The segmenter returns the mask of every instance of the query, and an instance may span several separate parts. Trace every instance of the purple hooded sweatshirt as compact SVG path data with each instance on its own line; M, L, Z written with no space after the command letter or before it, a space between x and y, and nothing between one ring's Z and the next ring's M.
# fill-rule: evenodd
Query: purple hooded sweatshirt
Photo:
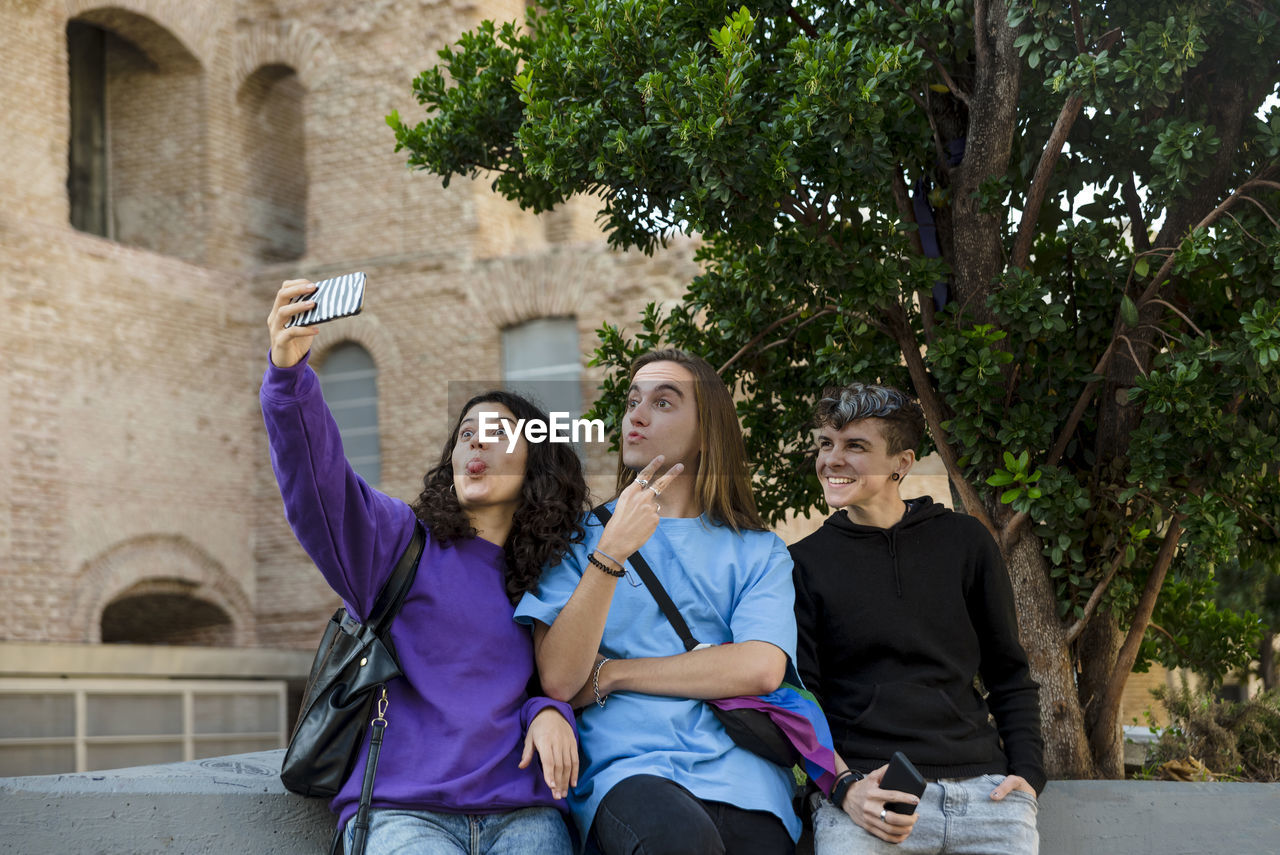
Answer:
M570 724L576 724L568 705L526 693L535 666L529 630L513 621L513 607L504 591L504 549L480 538L443 544L428 535L416 578L390 631L405 675L388 683L387 729L373 793L372 806L465 814L483 814L546 805L567 812L566 802L552 798L536 754L528 769L519 769L526 729L536 714L554 705ZM317 377L304 360L289 369L268 364L260 394L273 466L283 497L286 516L298 540L353 616L364 619L410 539L417 518L407 504L374 490L355 473L345 459L338 428L323 399ZM369 739L367 732L358 762L331 806L344 824L356 812Z

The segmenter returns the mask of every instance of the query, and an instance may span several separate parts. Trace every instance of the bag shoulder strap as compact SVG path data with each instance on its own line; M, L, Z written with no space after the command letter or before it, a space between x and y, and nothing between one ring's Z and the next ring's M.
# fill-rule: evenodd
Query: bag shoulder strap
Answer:
M694 650L699 644L667 592L639 551L635 551L628 559L644 584L656 601L661 611L680 637L686 651ZM602 504L593 509L593 514L601 521L602 525L606 524L613 514Z
M412 584L425 547L425 532L423 526L415 518L413 534L391 575L381 589L365 625L372 627L376 633L381 634L398 613Z

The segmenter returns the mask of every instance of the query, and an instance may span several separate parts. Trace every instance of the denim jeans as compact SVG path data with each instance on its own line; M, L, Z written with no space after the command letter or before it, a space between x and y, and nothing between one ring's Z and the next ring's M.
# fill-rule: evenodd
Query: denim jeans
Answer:
M815 855L1037 855L1039 842L1036 820L1039 805L1033 795L1019 791L1010 792L1002 801L991 801L990 794L1006 776L1000 774L964 779L946 779L928 783L917 810L919 817L909 837L899 845L885 842L856 825L844 811L836 809L824 799L815 800L814 825Z
M549 807L531 807L500 813L473 815L390 809L373 809L370 814L370 831L365 855L529 855L533 853L552 855L571 855L572 847L565 821L556 809ZM349 853L354 831L353 822L348 822L344 835L344 848Z
M676 783L655 775L636 775L623 780L613 787L599 805L591 833L596 850L607 855L793 855L795 847L788 831L779 818L765 811L747 810L719 802L701 800Z

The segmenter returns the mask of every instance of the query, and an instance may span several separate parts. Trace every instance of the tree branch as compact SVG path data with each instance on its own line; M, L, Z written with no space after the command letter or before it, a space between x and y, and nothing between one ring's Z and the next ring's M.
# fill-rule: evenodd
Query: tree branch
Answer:
M1087 383L1078 398L1045 462L1049 466L1056 466L1064 454L1072 436L1092 400L1100 381L1094 380ZM1017 537L1019 529L1031 519L1027 511L1019 511L1007 523L1002 534L1004 540L1000 545L1012 544ZM1114 337L1101 356L1092 373L1097 375L1102 373L1116 343Z
M721 375L740 358L769 334L782 325L802 315L805 310L801 309L771 323L745 344L726 362L717 369L717 374ZM826 314L838 311L837 307L829 305L820 310L820 314Z
M1132 172L1121 186L1121 194L1130 218L1130 231L1134 244L1135 249L1140 253L1150 251L1150 240L1146 222L1141 209L1141 201L1137 192Z
M1263 186L1280 190L1280 184L1260 178L1253 178L1243 183L1198 223L1188 231L1189 235L1200 229L1208 227L1219 218L1241 198L1247 198L1243 192L1250 187ZM1149 301L1156 295L1171 271L1177 256L1176 251L1171 253L1153 278L1137 303L1141 304Z
M1039 214L1047 194L1053 169L1058 160L1067 137L1083 106L1083 96L1073 93L1063 105L1049 139L1042 153L1029 189L1013 250L1011 265L1017 268L1026 268L1034 237Z
M1071 645L1081 633L1096 610L1104 593L1122 565L1124 552L1120 550L1114 559L1106 575L1093 590L1083 610L1082 616L1066 631L1066 643Z
M968 107L969 101L968 95L962 91L954 81L937 55L928 44L917 37L914 42L930 59L942 78L949 91ZM905 9L894 0L886 0L905 20L907 16Z
M978 519L995 538L1000 533L992 521L973 486L964 477L959 465L957 456L942 425L945 407L933 387L920 351L920 345L912 334L905 310L900 303L896 303L886 311L889 331L899 346L908 369L915 390L936 446L966 512Z
M809 227L818 222L818 217L809 204L795 196L780 198L779 203L781 210L791 215L797 222Z
M817 30L812 23L801 17L795 9L788 4L787 13L788 18L800 28L805 35L812 39L818 38L819 34Z
M1123 340L1127 346L1132 359L1135 365L1144 378L1147 377L1147 373L1133 346L1132 340L1126 335L1121 334L1117 336L1117 340Z
M1086 50L1086 45L1082 19L1078 0L1071 0L1070 5L1071 15L1077 52L1083 54Z
M924 257L924 251L918 225L902 171L902 166L898 165L892 172L891 179L892 194L900 217L903 221L918 226L909 235L915 254ZM917 289L916 296L919 305L926 341L932 341L936 324L932 295L924 289Z
M1204 337L1203 331L1184 313L1171 304L1164 300L1157 298L1153 298L1150 302L1165 306L1176 314L1199 336Z
M769 350L787 343L801 330L818 319L826 315L833 314L835 311L834 307L822 310L811 316L795 326L788 334L779 339L772 342L761 349L759 353L763 353Z
M1276 219L1272 217L1270 213L1264 205L1252 197L1245 195L1243 199L1253 204L1260 209L1265 217L1278 229L1280 229L1280 223L1277 223ZM1264 184L1270 184L1273 182L1261 182ZM1245 234L1248 234L1247 229Z
M892 171L891 180L892 193L900 218L904 221L918 226L906 183L902 173L902 168L900 164ZM917 254L923 256L924 250L918 228L911 232L910 238L914 249Z
M1090 729L1090 746L1095 756L1103 756L1115 737L1113 726L1118 715L1123 688L1136 662L1142 639L1150 623L1159 594L1173 560L1182 531L1183 514L1175 514L1171 519L1155 561L1135 610L1129 630L1119 652L1094 718L1096 725Z
M1076 93L1071 95L1063 105L1049 139L1042 153L1031 184L1014 246L1011 263L1015 268L1026 268L1040 211L1046 197L1052 174L1068 135L1083 107L1083 96ZM1108 50L1119 37L1120 33L1117 29L1105 37L1099 47L1099 53ZM1073 1L1073 15L1076 24L1078 49L1083 52L1083 35L1076 5Z
M934 117L930 111L927 103L919 93L912 91L907 91L908 95L919 108L926 118L932 131L938 167L944 170L949 170L945 150Z

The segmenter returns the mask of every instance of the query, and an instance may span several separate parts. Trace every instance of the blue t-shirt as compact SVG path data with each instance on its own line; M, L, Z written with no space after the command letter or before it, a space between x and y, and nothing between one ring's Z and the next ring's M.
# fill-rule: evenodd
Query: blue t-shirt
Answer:
M728 803L744 809L768 811L779 817L795 839L802 828L791 806L792 773L736 746L705 701L616 691L603 708L593 703L578 712L582 754L578 786L571 793L569 804L585 840L600 802L614 785L633 775L652 774L676 782L701 799ZM773 533L756 531L735 532L704 518L662 518L657 531L640 550L700 643L763 641L776 645L794 662L796 631L793 607L792 562L784 543ZM602 639L601 652L612 658L663 657L685 652L680 639L628 562L627 576L616 585ZM561 563L546 570L536 591L526 593L515 611L516 620L527 624L535 620L551 625L574 592L584 571L601 572L588 564L586 557L598 541L604 527L591 515L583 543L575 545Z

